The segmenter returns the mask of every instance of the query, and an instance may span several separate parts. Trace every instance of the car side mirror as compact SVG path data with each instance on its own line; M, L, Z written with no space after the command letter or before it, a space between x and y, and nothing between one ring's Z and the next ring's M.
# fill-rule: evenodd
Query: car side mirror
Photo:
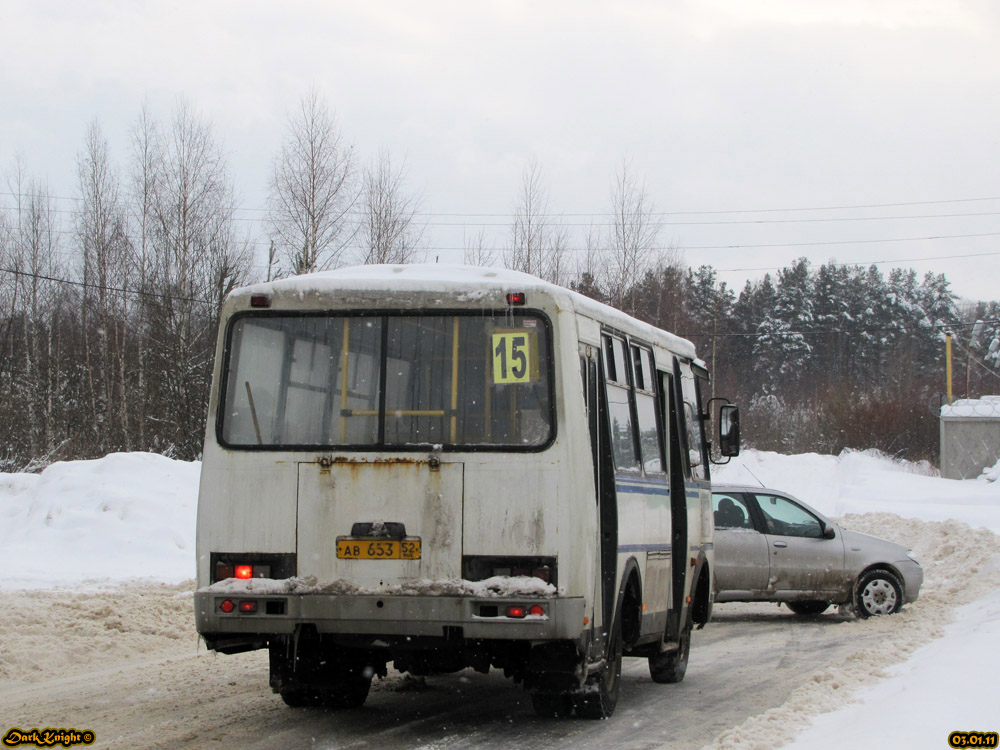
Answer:
M823 538L827 539L831 539L835 538L836 534L834 527L830 525L825 522L821 522L822 526L822 534Z
M719 447L720 455L727 457L737 456L740 452L740 423L738 407L732 404L725 404L720 407L719 418Z

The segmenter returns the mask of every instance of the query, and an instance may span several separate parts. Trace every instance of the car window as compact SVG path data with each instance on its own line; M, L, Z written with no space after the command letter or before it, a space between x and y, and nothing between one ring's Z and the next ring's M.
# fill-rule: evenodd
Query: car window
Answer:
M765 494L755 494L758 505L764 516L768 533L779 535L802 537L819 538L823 536L822 524L818 518L790 500L780 496Z
M749 529L753 528L746 502L740 493L713 493L713 505L715 524L716 528L744 528Z

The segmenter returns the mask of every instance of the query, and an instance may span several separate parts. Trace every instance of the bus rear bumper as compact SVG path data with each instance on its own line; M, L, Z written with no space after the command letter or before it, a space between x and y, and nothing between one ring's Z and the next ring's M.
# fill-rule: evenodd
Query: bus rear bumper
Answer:
M231 641L233 636L292 635L300 625L311 625L320 634L446 637L450 639L480 639L538 641L579 639L585 628L585 602L583 597L529 598L487 598L452 596L398 596L314 594L262 595L221 593L199 589L194 598L197 631L212 645L213 641ZM542 608L543 614L528 614L534 604ZM510 607L521 607L527 613L522 616Z

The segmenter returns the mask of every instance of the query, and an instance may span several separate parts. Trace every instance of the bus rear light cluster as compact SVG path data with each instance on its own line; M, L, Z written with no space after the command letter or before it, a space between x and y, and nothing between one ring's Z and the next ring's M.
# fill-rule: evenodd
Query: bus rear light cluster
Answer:
M210 555L211 582L215 583L231 579L243 580L260 579L285 579L296 575L297 565L295 553L267 553L248 551L218 552L212 551Z
M218 611L224 614L258 614L262 612L267 615L285 615L287 610L285 599L240 599L236 600L227 598L218 601Z
M271 578L271 566L259 564L235 564L224 562L220 562L216 564L214 575L214 581L221 581L230 578L235 578L241 580L249 580L255 578Z
M505 615L510 618L515 618L519 619L528 616L540 617L545 615L545 610L543 606L539 604L535 604L530 606L517 604L506 606Z
M506 605L502 608L493 604L481 604L478 608L477 616L483 618L491 618L504 617L512 619L523 619L527 617L545 617L547 613L544 605L539 603L531 604L519 604Z

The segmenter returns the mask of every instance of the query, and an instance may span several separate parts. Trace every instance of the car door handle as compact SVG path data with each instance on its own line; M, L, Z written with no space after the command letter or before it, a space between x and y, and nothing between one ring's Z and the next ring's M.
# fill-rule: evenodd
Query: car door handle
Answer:
M788 546L786 542L778 540L780 541L777 541L773 542L773 546L776 547L781 548L785 548Z

